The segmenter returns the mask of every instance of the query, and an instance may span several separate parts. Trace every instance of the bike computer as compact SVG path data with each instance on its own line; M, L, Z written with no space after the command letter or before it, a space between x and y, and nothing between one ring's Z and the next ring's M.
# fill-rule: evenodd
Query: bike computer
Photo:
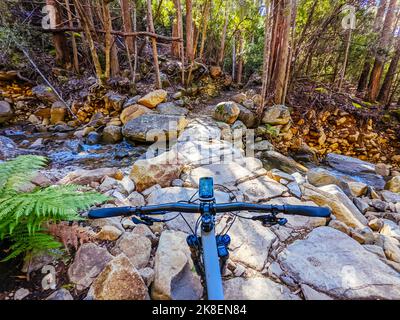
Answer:
M199 199L205 201L210 201L214 200L214 191L213 178L211 177L201 177L199 181Z

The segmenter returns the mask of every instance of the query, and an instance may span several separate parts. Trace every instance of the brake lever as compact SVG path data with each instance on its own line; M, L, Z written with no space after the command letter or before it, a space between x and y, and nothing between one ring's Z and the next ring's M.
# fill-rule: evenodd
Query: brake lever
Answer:
M141 219L134 217L131 218L133 223L138 224L144 224L150 226L151 226L155 223L153 222L163 222L163 220L161 219L154 218L141 214L140 214L137 216ZM161 212L161 210L159 214L165 214L165 212Z
M264 215L256 216L252 217L252 220L258 220L262 222L263 226L269 227L277 224L282 226L286 224L288 222L286 218L277 218L274 214L270 214L268 215Z

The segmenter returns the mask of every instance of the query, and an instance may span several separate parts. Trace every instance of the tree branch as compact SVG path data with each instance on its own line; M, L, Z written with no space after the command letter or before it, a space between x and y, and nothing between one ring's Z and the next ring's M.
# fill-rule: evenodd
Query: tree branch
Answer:
M125 37L133 37L146 36L150 37L155 38L162 41L182 42L182 38L178 37L169 37L156 34L151 32L143 31L133 32L111 31L111 34L120 36ZM64 28L52 29L40 29L44 32L58 33L65 32L81 32L85 31L81 28L62 27ZM106 33L106 31L104 30L93 30L92 28L91 32L96 33Z

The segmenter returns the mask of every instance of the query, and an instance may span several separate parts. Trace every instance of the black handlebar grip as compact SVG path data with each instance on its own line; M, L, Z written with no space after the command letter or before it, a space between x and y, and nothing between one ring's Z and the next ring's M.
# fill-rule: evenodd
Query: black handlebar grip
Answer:
M330 209L326 207L303 206L300 205L284 205L286 215L287 214L300 215L314 217L329 217L331 213Z
M123 216L131 215L134 211L135 207L115 207L111 208L103 208L90 210L88 214L88 217L92 219L106 218L110 217Z

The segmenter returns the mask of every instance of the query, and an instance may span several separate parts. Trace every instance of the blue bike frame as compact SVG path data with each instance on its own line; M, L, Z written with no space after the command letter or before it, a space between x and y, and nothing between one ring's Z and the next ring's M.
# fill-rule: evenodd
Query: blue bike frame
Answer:
M223 300L224 296L223 289L221 273L215 233L215 227L213 227L211 231L207 232L202 229L201 235L202 249L204 269L206 285L208 300Z

